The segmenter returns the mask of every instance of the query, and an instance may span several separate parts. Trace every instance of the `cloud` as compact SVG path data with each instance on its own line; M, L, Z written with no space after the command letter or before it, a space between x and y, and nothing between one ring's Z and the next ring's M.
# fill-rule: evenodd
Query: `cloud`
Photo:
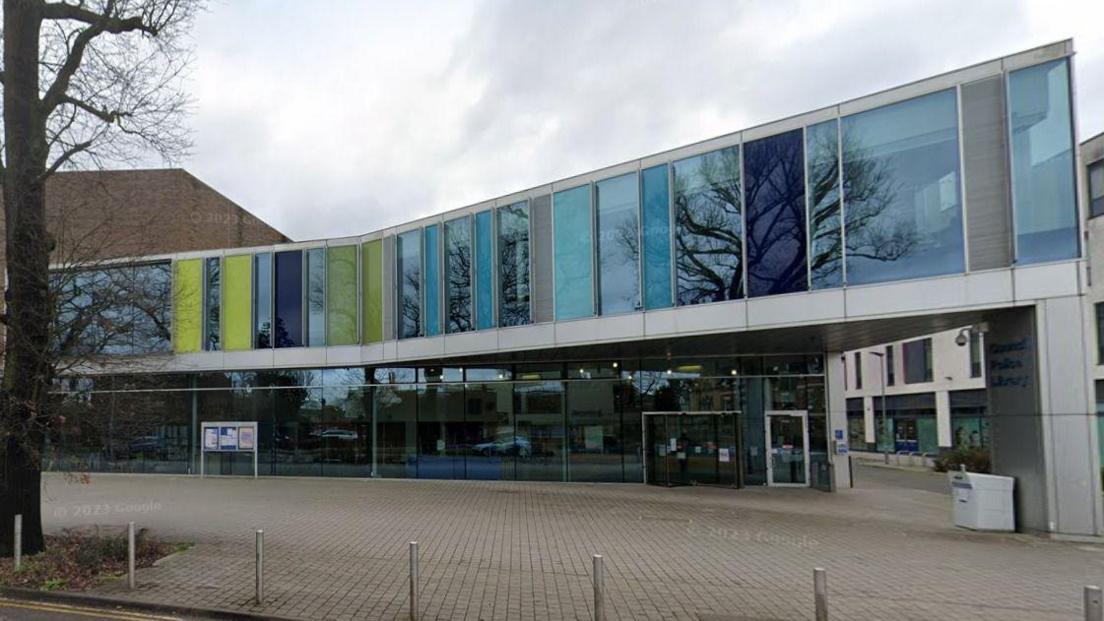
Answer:
M1078 102L1083 138L1104 128L1104 44L1102 3L914 2L787 2L765 3L642 1L488 2L387 5L335 4L320 12L313 4L236 3L216 6L198 25L196 153L185 165L214 186L297 239L362 233L815 108L1069 36L1077 37Z

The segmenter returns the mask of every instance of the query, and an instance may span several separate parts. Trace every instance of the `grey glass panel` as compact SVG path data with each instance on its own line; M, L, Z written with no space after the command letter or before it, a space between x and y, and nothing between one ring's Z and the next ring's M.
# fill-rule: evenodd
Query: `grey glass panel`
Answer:
M843 283L843 243L840 201L838 120L831 120L806 128L807 184L809 211L809 232L810 238L809 263L811 287L817 289L840 287Z
M1010 181L1004 80L1000 75L961 86L963 158L967 212L966 225L968 236L968 266L971 271L1007 267L1012 263L1012 241L1009 187Z
M524 325L530 323L530 276L529 207L527 202L523 201L497 209L499 269L499 326L508 326Z
M421 329L421 230L413 230L397 236L396 255L396 273L399 279L397 286L398 292L398 339L420 336Z
M325 248L317 248L305 251L307 266L307 346L325 346Z
M557 320L587 317L594 315L593 294L593 228L589 185L557 192L554 196L555 315Z
M644 301L644 306L648 309L666 308L672 306L671 267L671 237L670 220L669 169L667 165L661 165L641 171L642 226Z
M447 308L447 316L446 329L449 334L473 330L472 318L471 277L472 271L471 216L465 216L446 222L444 226L445 238L445 280Z
M391 340L396 338L397 330L397 322L395 315L397 308L396 300L397 294L397 278L395 268L395 236L388 236L383 238L382 243L383 283L382 281L383 295L382 307L383 336L384 340Z
M1068 64L1062 59L1011 72L1009 76L1009 97L1014 225L1016 236L1016 262L1029 263L1075 258L1079 253L1077 209L1075 199L1074 164Z
M552 223L551 195L544 195L533 198L531 208L533 225L532 229L531 252L533 269L531 286L532 298L531 302L533 318L536 323L547 322L554 320L553 297L554 278L553 271Z
M204 279L204 350L217 350L221 349L220 328L221 276L221 258L207 258L205 262Z
M637 311L641 309L638 261L639 231L638 180L635 172L614 178L600 181L595 185L598 236L597 244L599 295L599 313L605 315Z
M275 253L275 272L276 280L275 303L276 309L275 347L298 347L303 345L303 267L302 251L296 250Z
M272 253L267 253L254 254L253 293L254 340L255 349L272 348L272 305L273 301L272 278Z
M750 297L806 291L808 276L806 258L803 133L801 129L746 143L744 147L746 218L748 265L748 291Z
M743 231L740 179L740 153L738 147L731 147L673 163L676 229L675 238L677 286L677 304L682 305L737 299L744 296L742 243Z
M964 272L964 259L956 94L954 90L946 90L845 117L842 122L847 284L863 284Z

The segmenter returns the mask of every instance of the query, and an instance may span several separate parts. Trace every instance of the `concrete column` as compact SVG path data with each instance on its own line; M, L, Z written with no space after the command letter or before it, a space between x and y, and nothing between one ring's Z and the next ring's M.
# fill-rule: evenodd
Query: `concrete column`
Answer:
M935 391L936 420L938 445L941 448L948 448L952 447L953 441L952 427L950 414L949 391Z
M874 397L870 396L863 396L864 427L865 441L869 444L873 444L877 442L874 412Z
M1038 301L1034 306L993 313L986 342L989 373L987 377L991 423L993 472L1016 477L1017 527L1023 530L1085 536L1104 535L1100 487L1100 464L1087 368L1088 359L1081 297L1072 296Z
M849 460L847 456L835 454L837 432L842 432L842 437L846 443L848 436L848 429L846 405L844 362L839 352L825 353L826 369L826 401L828 413L828 425L830 460L833 470L832 478L836 489L846 489L851 486ZM863 447L849 447L853 450Z

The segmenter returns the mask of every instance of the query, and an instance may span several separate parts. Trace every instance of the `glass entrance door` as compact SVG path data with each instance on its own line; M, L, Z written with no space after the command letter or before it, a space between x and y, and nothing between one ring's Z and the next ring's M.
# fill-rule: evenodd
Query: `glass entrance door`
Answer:
M769 412L767 416L767 443L770 454L768 462L768 484L775 485L808 486L809 475L807 414L803 411Z
M668 486L687 485L738 485L738 441L735 435L735 412L686 413L670 412L645 412L643 418L645 457L645 483Z

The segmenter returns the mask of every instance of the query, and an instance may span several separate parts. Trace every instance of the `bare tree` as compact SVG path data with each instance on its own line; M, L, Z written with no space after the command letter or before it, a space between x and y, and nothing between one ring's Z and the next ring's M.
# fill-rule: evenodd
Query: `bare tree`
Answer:
M57 240L48 229L45 206L45 182L51 174L63 168L100 165L105 162L134 162L150 151L170 160L186 151L189 139L182 123L188 97L180 89L180 79L191 57L184 35L188 30L200 0L82 0L73 2L37 0L3 0L3 64L0 75L3 91L4 154L0 176L3 186L7 283L3 321L6 327L3 378L0 388L0 460L0 524L10 524L14 514L24 515L24 550L31 554L43 548L40 505L41 454L50 421L50 393L59 360L52 324L56 312L51 292L50 262ZM12 548L11 528L0 528L0 553L9 554Z

